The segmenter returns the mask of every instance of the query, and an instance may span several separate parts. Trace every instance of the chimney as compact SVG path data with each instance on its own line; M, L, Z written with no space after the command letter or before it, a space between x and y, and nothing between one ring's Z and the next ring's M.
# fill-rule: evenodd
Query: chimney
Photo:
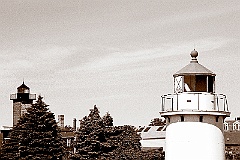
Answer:
M75 117L73 120L73 130L76 131L76 121L77 121Z
M58 124L60 128L64 128L64 115L58 115Z

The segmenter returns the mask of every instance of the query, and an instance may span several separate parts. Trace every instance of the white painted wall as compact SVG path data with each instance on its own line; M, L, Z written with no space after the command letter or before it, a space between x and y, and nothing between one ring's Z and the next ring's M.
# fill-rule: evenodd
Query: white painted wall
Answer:
M213 125L205 123L197 122L179 122L171 124L167 127L166 134L166 160L224 160L225 158L224 152L225 150L224 138L222 133L220 129Z
M174 95L173 103L174 105L174 109L177 109L177 104L178 106L178 110L190 109L192 110L197 109L205 111L211 111L215 110L214 105L214 95L209 93L198 93L194 94L194 93L185 92L177 95Z

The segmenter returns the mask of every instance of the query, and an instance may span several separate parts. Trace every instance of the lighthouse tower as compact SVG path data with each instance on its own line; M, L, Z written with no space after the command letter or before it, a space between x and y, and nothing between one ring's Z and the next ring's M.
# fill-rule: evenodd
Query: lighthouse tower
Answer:
M9 99L13 101L13 126L15 126L20 118L25 112L26 114L26 108L30 107L33 102L36 98L36 94L30 94L30 88L24 84L24 81L23 84L17 88L17 93L15 94L11 94Z
M191 53L191 60L189 64L174 74L174 93L165 95L162 96L162 110L159 114L165 118L167 123L166 136L166 160L225 160L225 143L223 133L223 122L226 117L230 116L230 112L228 110L227 100L225 95L215 93L215 74L211 71L200 64L197 61L198 52L194 49Z

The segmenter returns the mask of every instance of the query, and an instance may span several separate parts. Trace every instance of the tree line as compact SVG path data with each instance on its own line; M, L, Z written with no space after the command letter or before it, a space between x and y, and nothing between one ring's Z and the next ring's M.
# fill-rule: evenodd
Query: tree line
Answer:
M19 120L16 126L13 127L9 134L9 138L4 141L1 151L1 159L18 159L25 160L32 159L36 160L45 159L61 159L84 160L91 159L110 160L119 159L128 160L135 159L164 160L164 153L162 149L143 151L141 149L140 136L137 132L135 127L129 125L119 126L113 126L113 119L109 113L101 117L98 109L95 105L90 111L89 115L84 117L80 121L80 127L75 133L75 141L73 142L74 152L68 154L65 147L60 128L58 126L53 113L48 110L48 105L43 102L43 97L39 96L36 102L29 107L26 112Z

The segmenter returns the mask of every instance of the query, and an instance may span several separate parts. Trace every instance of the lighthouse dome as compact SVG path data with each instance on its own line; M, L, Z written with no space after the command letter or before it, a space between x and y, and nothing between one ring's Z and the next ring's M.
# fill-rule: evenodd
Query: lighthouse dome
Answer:
M18 93L29 93L30 88L24 84L24 81L23 84L17 88Z
M196 58L198 56L198 52L194 49L191 53L192 54L190 54L192 58Z
M173 75L174 77L178 76L191 75L208 75L213 76L217 75L202 65L198 63L197 59L198 53L195 49L190 53L192 54L190 54L192 58L189 64L177 72Z

